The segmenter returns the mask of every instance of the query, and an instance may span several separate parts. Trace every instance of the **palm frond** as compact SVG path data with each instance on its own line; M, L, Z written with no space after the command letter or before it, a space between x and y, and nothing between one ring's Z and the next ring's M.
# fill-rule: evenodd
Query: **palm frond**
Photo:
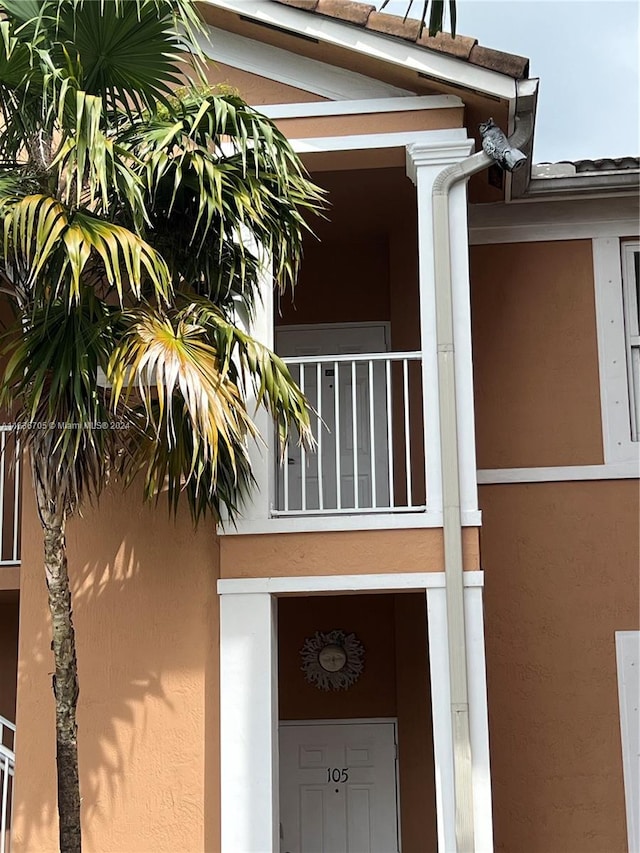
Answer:
M229 295L250 299L263 261L255 247L270 259L276 284L282 289L295 282L302 255L302 236L308 228L304 213L318 213L324 205L322 192L309 179L287 140L269 121L232 95L202 94L195 90L186 90L171 114L159 114L134 127L124 143L138 162L147 164L140 174L146 185L155 237L173 271L173 281L182 280L199 293L217 300Z
M43 194L33 194L17 200L4 214L4 258L21 271L26 288L39 291L41 298L53 287L52 297L57 298L63 292L69 302L78 301L81 281L90 258L98 259L99 267L94 274L96 282L115 289L121 304L125 297L125 289L139 299L146 284L150 285L156 298L166 302L170 291L169 271L160 254L136 234L124 227L98 218L87 212L79 211L72 213L57 199Z
M445 0L423 0L420 22L419 35L422 35L428 17L429 21L428 26L428 35L433 37L444 30L445 18ZM456 0L449 0L449 8L450 28L451 34L455 39L457 19L457 11ZM407 4L407 8L404 17L406 21L412 9L414 0L406 0ZM385 0L379 8L383 11L390 1L390 0Z
M87 497L99 494L105 482L110 463L114 455L114 433L106 428L110 421L109 401L101 391L97 379L99 369L106 370L113 343L113 330L118 314L96 298L92 291L85 290L79 303L70 310L67 304L59 301L35 312L28 320L23 316L19 324L4 334L2 354L7 360L0 388L0 405L20 402L16 422L31 425L20 433L30 451L36 473L48 493L69 513Z

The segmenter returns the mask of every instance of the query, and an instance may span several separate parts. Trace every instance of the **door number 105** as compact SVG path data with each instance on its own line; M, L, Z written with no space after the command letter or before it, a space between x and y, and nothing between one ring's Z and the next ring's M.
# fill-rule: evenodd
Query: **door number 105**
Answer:
M330 783L331 782L336 783L340 782L343 783L348 781L349 776L348 772L350 768L327 768L327 782Z

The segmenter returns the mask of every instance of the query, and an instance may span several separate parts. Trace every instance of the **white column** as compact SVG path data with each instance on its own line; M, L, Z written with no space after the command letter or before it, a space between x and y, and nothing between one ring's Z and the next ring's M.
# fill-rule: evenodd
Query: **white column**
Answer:
M248 412L253 419L258 431L259 438L249 441L249 454L256 483L242 513L242 519L249 521L265 521L270 517L273 488L275 457L273 446L274 440L273 420L263 406L255 412L255 398L250 396L247 400ZM265 259L260 275L255 312L250 321L246 318L238 317L238 322L250 335L270 349L274 347L273 298L273 278L271 264ZM246 233L244 237L247 246L257 252L252 235Z
M434 512L442 512L441 463L438 406L437 351L436 336L434 250L432 204L433 181L443 169L467 156L472 150L473 143L462 130L460 140L437 143L415 143L407 146L407 173L416 186L418 217L419 280L424 424L425 428L425 456L428 509ZM450 199L450 224L456 377L456 395L459 437L461 505L463 513L477 513L477 500L470 309L466 186L462 185L453 188Z
M456 853L455 823L455 794L450 699L450 685L446 598L445 587L426 589L431 692L437 827L438 849L439 853Z
M446 592L444 587L427 588L428 635L430 664L438 845L438 853L456 853L455 825L455 794L450 702L449 661L447 630ZM474 585L465 585L464 596L466 627L466 648L468 664L468 679L474 818L475 853L493 853L492 810L488 724L483 612L483 587L473 578ZM464 578L470 584L472 578Z
M492 808L486 674L483 609L483 586L469 586L464 589L468 678L470 731L473 767L472 772L473 787L474 829L476 853L493 853Z
M250 594L224 594L220 596L220 690L221 784L221 853L279 853L277 663L276 599L267 594Z

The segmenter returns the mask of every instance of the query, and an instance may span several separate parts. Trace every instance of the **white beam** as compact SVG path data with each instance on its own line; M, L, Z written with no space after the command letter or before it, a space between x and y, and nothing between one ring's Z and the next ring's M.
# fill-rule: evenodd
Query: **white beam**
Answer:
M304 594L308 595L328 593L390 591L410 591L431 588L445 588L445 572L388 573L356 575L340 574L324 576L313 575L305 576L218 579L217 592L222 595L255 594L259 595L268 594L278 595L295 594ZM468 571L464 573L464 587L482 586L484 581L483 571Z
M275 853L279 852L278 799L278 746L276 601L269 595L231 595L223 595L220 600L220 696L221 782L221 853Z
M199 43L204 53L214 61L282 83L333 100L350 100L358 98L385 98L415 94L409 91L358 73L299 55L271 45L214 27L209 27L209 39L200 36Z

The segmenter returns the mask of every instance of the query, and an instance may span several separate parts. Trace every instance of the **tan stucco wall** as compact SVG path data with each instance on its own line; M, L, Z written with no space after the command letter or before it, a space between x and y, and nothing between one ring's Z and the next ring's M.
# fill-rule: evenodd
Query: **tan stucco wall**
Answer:
M510 853L624 853L626 842L614 631L639 629L638 581L639 498L637 480L481 486L480 501L483 514L482 549L485 574L485 616L492 773L496 850Z
M603 458L591 241L587 240L473 246L470 253L478 468L489 468L602 464Z
M98 509L69 524L68 546L77 639L80 692L78 715L80 731L79 751L83 805L84 849L90 853L172 853L179 851L216 851L219 847L218 686L216 566L217 552L214 536L204 525L195 535L187 516L169 522L164 506L154 510L140 507L139 493L132 490L125 496L118 492L104 497ZM58 849L54 769L55 738L51 678L52 661L44 579L41 564L41 537L31 495L25 494L21 607L20 655L17 723L19 731L15 796L12 853L48 853Z
M287 720L398 717L398 732L401 823L403 853L436 853L435 799L426 622L426 598L421 592L391 595L359 595L280 599L278 612L279 630L279 689L280 719ZM306 682L300 668L300 650L305 638L319 631L328 631L334 628L356 633L365 648L365 669L359 680L347 691L323 692Z
M220 540L220 576L225 578L274 577L409 572L443 572L444 556L441 528L407 530L341 531L317 533L300 533L222 536ZM464 528L463 533L463 553L466 570L477 570L479 566L479 541L478 528Z
M278 119L276 123L282 132L290 139L345 136L352 135L437 130L462 127L464 111L461 107L455 108L409 111L401 111L333 116L317 116L311 117Z

